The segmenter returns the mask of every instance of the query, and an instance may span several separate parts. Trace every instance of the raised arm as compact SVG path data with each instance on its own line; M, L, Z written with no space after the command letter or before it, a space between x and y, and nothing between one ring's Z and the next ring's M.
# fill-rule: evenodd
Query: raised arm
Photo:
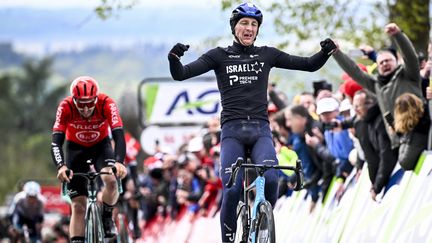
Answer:
M357 82L363 87L368 90L374 93L375 93L374 85L375 81L374 77L362 71L354 61L344 53L340 50L337 50L333 55L334 58L338 64L351 78Z
M276 57L274 66L280 68L307 71L313 72L321 68L326 62L329 58L338 48L337 45L330 39L328 38L320 42L321 50L317 53L312 56L308 57L302 57L288 54L284 52L280 51L278 56Z
M410 40L405 34L401 32L400 28L394 23L391 23L385 26L385 32L393 39L397 46L404 60L405 66L406 75L413 81L420 82L420 68L416 52Z
M200 58L184 66L183 65L180 60L181 56L183 56L185 51L189 50L189 45L184 45L178 42L171 50L168 55L169 62L171 75L175 81L176 80L181 81L189 78L194 77L207 72L212 69L210 62L206 61L204 57L200 57Z

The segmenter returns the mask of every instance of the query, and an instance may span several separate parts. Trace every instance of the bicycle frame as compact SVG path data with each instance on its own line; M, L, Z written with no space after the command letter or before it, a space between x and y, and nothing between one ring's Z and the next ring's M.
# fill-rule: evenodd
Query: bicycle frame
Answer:
M250 229L254 229L254 225L256 221L257 217L258 206L259 206L261 202L265 201L265 177L259 173L258 177L253 181L250 185L246 186L246 178L244 181L244 196L245 206L248 212L247 215L248 218L246 228L247 228L249 232L248 237L252 243L256 243L255 235L255 231L254 231ZM256 188L256 193L254 201L252 208L252 212L250 212L248 205L248 197L249 193L255 188ZM245 179L247 176L247 170L245 170Z
M243 164L244 159L240 157L231 166L231 175L226 185L227 187L231 187L235 183L237 175L241 167L245 169L243 184L244 191L243 196L244 203L243 207L245 207L247 220L245 221L246 225L243 225L243 230L247 232L249 242L254 243L256 242L256 236L255 232L259 207L262 202L267 203L265 196L265 177L263 176L266 170L271 169L284 169L293 170L297 176L296 179L297 182L294 190L301 190L303 187L303 175L301 163L300 159L296 162L296 166L281 166L277 165L257 164ZM258 176L254 180L253 182L248 185L247 181L248 179L248 172L247 168L254 168L257 172ZM256 193L252 207L252 213L249 206L248 197L249 193L254 189L256 189ZM240 208L239 213L242 209ZM236 216L238 217L240 214Z

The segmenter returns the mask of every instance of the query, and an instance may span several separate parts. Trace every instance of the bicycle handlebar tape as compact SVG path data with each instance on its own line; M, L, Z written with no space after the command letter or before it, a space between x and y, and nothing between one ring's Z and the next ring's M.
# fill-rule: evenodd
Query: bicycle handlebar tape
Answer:
M121 180L117 175L117 170L115 166L111 166L112 172L114 175L116 179L117 184L117 188L120 195L121 194L123 193L123 189L122 185Z
M242 157L238 157L236 161L236 162L231 165L231 174L227 183L226 182L226 187L230 188L233 185L235 185L236 178L239 170L244 160Z
M68 183L66 182L62 182L61 187L61 195L64 200L70 203L71 203L71 199L69 195L68 188ZM70 170L66 170L66 174L69 178L70 172Z
M293 190L295 191L299 191L303 189L303 172L302 167L301 160L297 160L296 165L296 185Z

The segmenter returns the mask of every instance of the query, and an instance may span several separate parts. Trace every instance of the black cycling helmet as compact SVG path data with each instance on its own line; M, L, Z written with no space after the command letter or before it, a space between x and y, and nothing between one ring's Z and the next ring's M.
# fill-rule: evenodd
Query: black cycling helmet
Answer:
M258 26L260 26L262 22L263 18L262 12L255 5L251 3L243 3L237 7L233 10L230 18L230 24L232 32L233 35L234 33L234 28L237 23L241 18L248 17L256 19L258 22Z

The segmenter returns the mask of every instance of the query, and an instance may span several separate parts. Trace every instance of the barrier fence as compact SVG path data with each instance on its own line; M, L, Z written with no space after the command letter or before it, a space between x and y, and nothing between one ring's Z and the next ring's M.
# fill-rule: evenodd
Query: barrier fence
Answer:
M337 188L333 182L325 202L319 204L311 214L309 210L310 202L305 200L306 191L294 192L292 196L279 199L274 209L276 225L276 242L308 242L312 243L323 242L432 242L432 190L432 151L424 151L414 171L404 172L401 168L396 168L388 185L378 197L378 203L372 200L370 194L371 183L368 174L366 164L360 176L356 178L354 173L346 180L345 185L346 190L340 201L336 200ZM220 242L219 213L212 217L203 217L183 212L176 220L168 221L161 219L145 229L143 242L186 242L190 243L199 242Z

